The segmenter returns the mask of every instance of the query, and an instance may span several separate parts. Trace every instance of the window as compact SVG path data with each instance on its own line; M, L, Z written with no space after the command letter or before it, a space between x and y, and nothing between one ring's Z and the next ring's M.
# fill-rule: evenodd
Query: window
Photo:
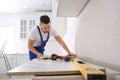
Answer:
M26 39L27 37L28 32L30 31L33 26L35 26L35 20L23 19L20 21L20 39Z
M34 25L35 27L35 20L29 20L29 32Z
M20 30L20 38L23 39L27 37L27 28L26 30L27 26L27 21L25 20L21 20L21 24L20 27L21 25Z

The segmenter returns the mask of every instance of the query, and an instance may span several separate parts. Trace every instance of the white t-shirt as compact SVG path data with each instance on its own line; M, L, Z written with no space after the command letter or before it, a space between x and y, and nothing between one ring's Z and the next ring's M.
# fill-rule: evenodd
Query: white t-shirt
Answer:
M32 28L29 34L29 39L34 40L34 42L33 46L40 46L41 44L41 40L39 32L37 26L36 26ZM58 36L57 32L52 28L51 27L49 34L49 39L51 35L52 36L55 37ZM44 33L41 29L40 27L39 27L42 34L43 40L43 41L47 39L48 33Z

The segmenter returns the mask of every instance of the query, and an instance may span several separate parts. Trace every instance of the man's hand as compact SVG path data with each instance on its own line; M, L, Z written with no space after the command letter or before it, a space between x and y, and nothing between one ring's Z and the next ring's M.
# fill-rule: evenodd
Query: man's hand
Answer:
M36 55L37 55L37 58L39 58L43 55L37 51L33 46L34 40L29 39L28 42L28 47L30 51Z
M75 54L70 52L69 54L68 52L68 56L71 56L76 57L76 55Z
M37 55L37 59L38 59L44 55L40 53Z

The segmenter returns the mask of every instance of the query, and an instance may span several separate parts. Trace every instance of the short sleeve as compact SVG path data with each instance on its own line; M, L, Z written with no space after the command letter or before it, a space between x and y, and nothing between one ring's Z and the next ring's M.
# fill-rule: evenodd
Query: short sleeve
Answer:
M55 31L57 30L51 29L51 33L54 37L58 36L58 33Z
M36 29L32 28L29 34L29 37L28 38L32 40L35 40L35 30Z

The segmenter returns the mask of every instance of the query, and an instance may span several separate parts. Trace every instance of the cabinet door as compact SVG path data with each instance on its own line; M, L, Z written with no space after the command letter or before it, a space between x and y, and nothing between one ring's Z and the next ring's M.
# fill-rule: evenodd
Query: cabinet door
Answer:
M17 54L17 58L16 56L17 60L17 66L21 65L29 61L29 55L27 54Z
M5 63L4 58L0 58L0 74L5 74L7 68L6 67Z

